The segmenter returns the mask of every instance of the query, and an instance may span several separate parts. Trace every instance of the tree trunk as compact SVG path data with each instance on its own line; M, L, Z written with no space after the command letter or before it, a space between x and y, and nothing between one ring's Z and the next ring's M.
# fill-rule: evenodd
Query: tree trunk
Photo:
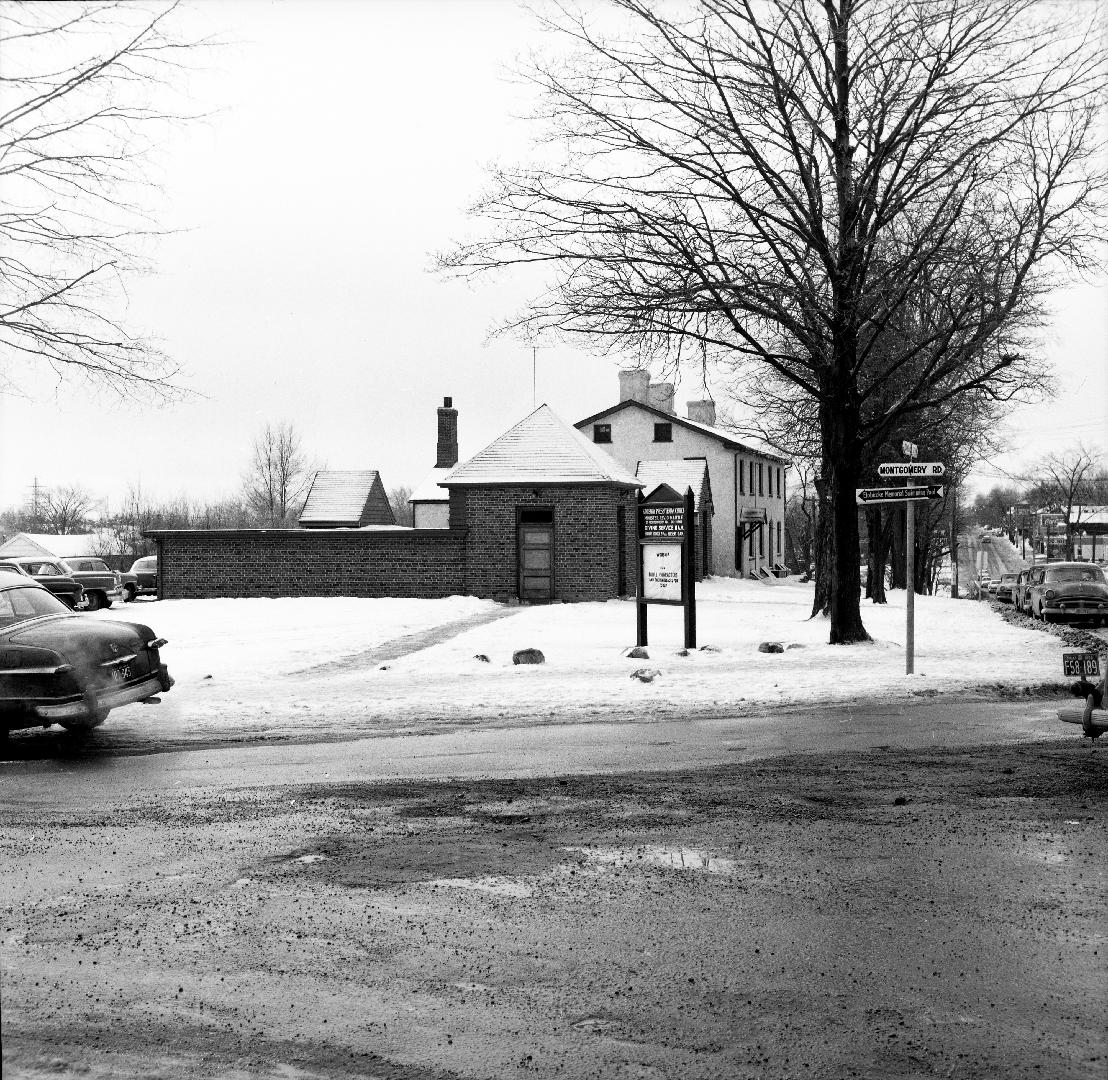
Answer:
M860 608L861 588L859 559L860 553L856 489L860 481L861 465L857 437L859 418L857 406L846 392L829 395L830 403L821 406L821 423L824 435L823 467L830 501L833 574L830 599L830 644L849 644L871 640L861 620Z
M815 589L811 617L830 614L831 604L831 590L834 539L831 527L832 515L828 492L827 480L820 478L815 480L817 494L816 517L814 535Z
M869 549L868 574L866 596L876 604L887 604L885 588L885 568L887 563L890 540L888 522L888 515L884 514L879 506L867 507L867 519L869 523Z

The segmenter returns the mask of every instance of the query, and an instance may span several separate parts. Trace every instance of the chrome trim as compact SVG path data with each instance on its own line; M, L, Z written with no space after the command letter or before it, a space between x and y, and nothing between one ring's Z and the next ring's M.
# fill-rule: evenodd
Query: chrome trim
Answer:
M37 675L53 675L65 673L73 670L72 665L68 664L61 664L54 667L25 667L0 670L0 676Z
M98 693L96 697L98 707L111 709L147 698L163 692L158 675L157 673L147 677L140 683L122 687L117 690L109 688ZM59 705L37 705L33 707L33 712L44 719L55 720L86 717L89 711L83 698L79 700Z
M117 657L101 662L100 667L105 668L111 668L115 666L131 662L137 659L137 654L131 654Z
M146 647L149 649L159 649L169 643L166 639L159 637L146 643Z

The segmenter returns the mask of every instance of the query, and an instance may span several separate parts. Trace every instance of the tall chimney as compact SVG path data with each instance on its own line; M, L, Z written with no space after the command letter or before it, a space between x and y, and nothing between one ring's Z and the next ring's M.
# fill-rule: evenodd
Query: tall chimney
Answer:
M687 401L687 417L691 421L711 426L716 426L716 404L713 400Z
M648 402L648 396L650 376L648 370L636 368L619 371L620 393L620 402L631 400L644 403Z
M453 468L458 462L457 410L452 407L452 397L444 397L443 406L437 409L438 425L438 432L436 468Z
M672 414L675 412L674 405L675 390L672 383L649 384L647 403L662 411Z

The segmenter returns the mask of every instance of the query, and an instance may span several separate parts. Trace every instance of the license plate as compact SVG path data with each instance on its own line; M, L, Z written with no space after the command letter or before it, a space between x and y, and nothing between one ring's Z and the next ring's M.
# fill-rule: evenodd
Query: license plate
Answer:
M122 664L112 668L112 676L115 681L124 682L130 679L132 672L129 664Z
M1068 677L1095 676L1100 675L1099 659L1097 654L1093 652L1074 652L1072 653L1063 653L1063 674Z

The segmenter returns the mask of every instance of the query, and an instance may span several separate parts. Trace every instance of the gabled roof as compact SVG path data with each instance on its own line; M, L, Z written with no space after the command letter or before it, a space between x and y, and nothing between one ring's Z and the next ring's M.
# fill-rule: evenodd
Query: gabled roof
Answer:
M712 499L707 461L701 457L689 459L647 460L637 462L636 476L643 484L643 493L648 493L663 483L682 495L691 486L694 496L694 510L700 511L703 503L712 504Z
M441 481L444 485L545 484L609 483L630 488L641 486L639 481L614 459L558 416L545 403L478 454L456 467Z
M98 537L94 534L33 534L20 532L0 544L0 555L7 555L11 557L20 557L25 555L29 557L44 556L54 558L81 557L99 554Z
M788 466L792 464L791 459L776 452L741 442L730 432L679 416L634 399L627 399L615 405L583 419L574 424L576 428L581 429L616 413L632 407L637 407L663 421L669 422L693 431L713 437L728 449L754 455Z
M299 524L313 526L357 527L372 523L366 519L375 486L378 503L385 494L377 470L347 471L323 470L316 473L299 519ZM384 525L392 522L376 522Z
M408 503L445 502L449 500L448 491L439 484L444 478L452 472L455 466L432 469L409 496Z

